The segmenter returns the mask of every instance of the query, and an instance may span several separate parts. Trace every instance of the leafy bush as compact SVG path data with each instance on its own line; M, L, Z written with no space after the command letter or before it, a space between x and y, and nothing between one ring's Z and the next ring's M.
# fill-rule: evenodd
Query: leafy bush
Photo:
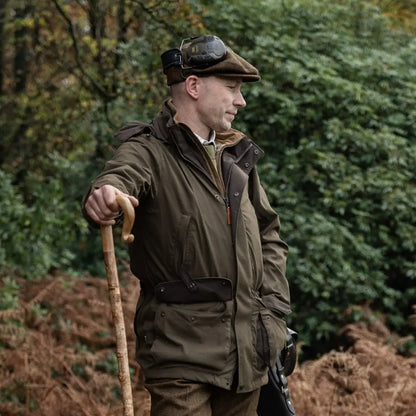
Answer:
M0 206L0 218L1 240L0 253L4 266L30 278L36 278L44 276L52 268L69 268L74 258L74 253L71 249L71 244L75 242L78 231L85 228L73 207L78 204L74 201L66 201L62 198L64 193L62 184L57 178L42 179L30 174L28 178L30 185L31 193L22 196L18 188L12 184L12 176L0 169L0 191L3 197Z
M18 302L19 294L19 284L9 276L2 277L2 283L0 286L0 311L5 310L18 308L19 304Z

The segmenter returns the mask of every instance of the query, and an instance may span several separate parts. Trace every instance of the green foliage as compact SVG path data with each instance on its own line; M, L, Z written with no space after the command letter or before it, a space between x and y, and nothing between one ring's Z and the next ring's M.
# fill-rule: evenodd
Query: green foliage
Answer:
M4 261L3 265L31 278L43 277L52 267L63 268L69 268L74 257L74 253L71 249L71 243L75 242L77 229L85 228L73 207L76 203L72 201L63 201L63 185L59 180L52 178L40 178L34 175L29 175L31 193L22 196L17 187L13 186L11 175L0 169L0 191L3 197L0 206L0 216L1 244L0 255ZM29 203L25 203L24 196Z
M2 280L2 284L0 288L0 311L3 310L16 309L19 305L18 298L19 300L19 287L18 283L9 276L5 276Z
M84 361L80 361L82 362L77 362L71 365L71 369L74 374L78 377L82 379L86 379L86 362Z
M35 410L39 408L36 402L32 400L27 401L27 389L26 384L24 380L15 380L11 385L7 386L0 391L0 403L17 403L21 404L26 405L28 410Z
M1 96L0 189L2 196L0 207L0 263L3 269L13 269L29 278L39 276L56 267L104 275L100 233L87 226L80 213L81 198L90 181L101 169L116 145L112 134L127 121L151 119L168 93L160 66L160 52L177 45L182 38L203 33L216 34L260 69L263 81L243 86L248 107L239 113L236 127L246 131L267 151L260 170L265 188L281 218L283 237L290 246L288 269L294 311L289 321L313 354L330 347L338 329L348 318L345 311L353 304L369 304L380 313L386 314L391 327L407 333L406 319L416 295L416 193L415 187L416 167L416 37L393 28L397 27L370 2L362 0L292 0L165 2L155 9L149 2L134 2L125 7L125 27L115 21L123 2L107 3L103 11L107 24L100 35L79 28L92 23L78 2L69 2L65 11L73 23L75 43L69 34L67 20L51 3L41 0L33 9L33 15L24 18L28 29L37 24L33 37L36 65L32 65L25 93L12 94L11 66L6 59L4 88L10 93ZM4 30L10 35L15 32L14 22L9 21ZM9 57L13 43L9 38L5 43ZM125 256L125 248L118 244L117 253Z
M113 375L118 375L119 370L118 369L118 361L116 355L113 353L108 353L106 359L101 361L97 362L96 367L97 369Z

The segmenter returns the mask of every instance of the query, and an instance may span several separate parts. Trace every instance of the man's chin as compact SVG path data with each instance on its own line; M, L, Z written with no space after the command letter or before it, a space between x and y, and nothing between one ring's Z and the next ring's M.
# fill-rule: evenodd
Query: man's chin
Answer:
M220 126L217 126L216 132L219 133L223 133L231 129L232 125L231 121L226 123L224 123Z

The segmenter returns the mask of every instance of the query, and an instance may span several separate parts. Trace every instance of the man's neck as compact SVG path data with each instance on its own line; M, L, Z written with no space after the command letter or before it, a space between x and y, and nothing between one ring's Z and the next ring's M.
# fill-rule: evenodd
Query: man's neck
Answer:
M176 123L182 123L188 126L191 130L195 134L200 138L209 142L213 131L208 128L208 127L194 121L197 120L196 114L195 116L190 109L190 112L185 109L181 109L177 108L176 115L175 113L174 119Z

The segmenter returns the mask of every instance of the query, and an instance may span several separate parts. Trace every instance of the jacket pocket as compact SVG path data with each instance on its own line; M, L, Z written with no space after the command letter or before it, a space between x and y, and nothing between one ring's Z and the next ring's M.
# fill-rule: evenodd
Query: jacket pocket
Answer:
M254 318L256 322L255 327L256 328L255 335L255 343L257 368L260 370L264 369L275 364L284 344L286 336L286 322L270 310L262 309L257 313L255 314Z
M257 361L259 369L267 368L270 364L270 352L269 337L260 312L257 316L256 331L256 351L258 359Z
M171 249L171 261L178 274L182 268L192 264L194 257L194 246L193 242L195 231L194 221L190 215L182 214L179 219L175 234L171 240L170 251Z
M157 310L155 318L155 339L150 350L156 364L167 366L171 365L178 366L185 365L198 367L203 371L216 372L224 368L230 351L231 343L231 327L232 301L225 302L210 302L182 305L161 303Z
M136 337L136 353L144 351L149 349L153 342L154 338L154 333L153 322L155 318L155 308L153 303L148 303L144 304L142 296L140 297L137 304L136 308L136 312L134 318L134 330Z

